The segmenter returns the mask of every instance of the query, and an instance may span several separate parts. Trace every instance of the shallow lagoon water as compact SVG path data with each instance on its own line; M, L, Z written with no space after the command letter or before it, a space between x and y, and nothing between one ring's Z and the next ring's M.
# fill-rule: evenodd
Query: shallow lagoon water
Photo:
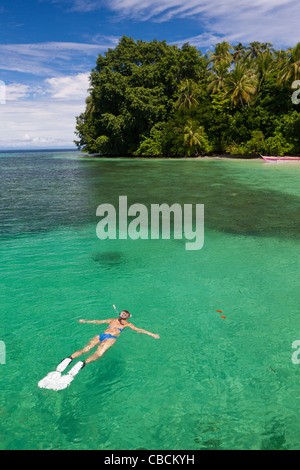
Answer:
M84 158L77 152L0 153L1 280L0 289L1 320L0 339L6 344L6 364L0 364L0 449L17 449L300 449L299 427L300 365L291 363L293 341L300 339L299 296L299 188L300 166L266 164L262 161L218 160L93 160ZM185 240L99 240L96 235L96 207L104 202L118 205L119 195L127 195L129 204L180 203L205 204L205 242L202 251L185 251ZM114 316L112 305L130 310L135 325L161 335L159 340L127 330L101 360L84 368L68 389L58 392L39 389L36 384L64 358L87 343L90 338L103 331L101 326L78 324L79 318L102 319Z

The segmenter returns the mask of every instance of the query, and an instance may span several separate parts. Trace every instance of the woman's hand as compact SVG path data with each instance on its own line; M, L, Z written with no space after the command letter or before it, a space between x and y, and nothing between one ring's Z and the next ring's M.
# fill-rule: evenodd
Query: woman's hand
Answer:
M157 334L152 334L153 338L158 339L160 339L160 336Z

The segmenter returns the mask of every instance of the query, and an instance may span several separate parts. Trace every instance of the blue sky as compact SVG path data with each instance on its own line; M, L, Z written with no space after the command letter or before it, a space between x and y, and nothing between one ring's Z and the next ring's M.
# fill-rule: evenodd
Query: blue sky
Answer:
M225 39L233 45L239 42L246 44L254 40L273 43L276 48L285 48L293 46L300 41L300 7L298 1L280 0L168 0L0 0L0 148L73 148L75 117L84 110L87 93L89 72L95 65L97 55L116 45L122 35L150 41L154 38L180 45L187 41L196 46L204 52L213 49L214 44ZM3 91L3 81L5 85L6 104L1 104Z

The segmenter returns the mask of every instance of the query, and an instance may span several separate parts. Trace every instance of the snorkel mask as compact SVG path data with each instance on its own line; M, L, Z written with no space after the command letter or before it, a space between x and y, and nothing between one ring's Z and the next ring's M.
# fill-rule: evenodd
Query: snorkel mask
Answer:
M115 306L114 304L113 307L121 319L128 319L126 318L132 317L132 316L128 311L129 315L129 317L128 316L128 314L121 312L120 314L119 312Z
M129 314L129 317L127 313L125 313L121 312L119 316L121 319L127 319L131 317L133 315Z

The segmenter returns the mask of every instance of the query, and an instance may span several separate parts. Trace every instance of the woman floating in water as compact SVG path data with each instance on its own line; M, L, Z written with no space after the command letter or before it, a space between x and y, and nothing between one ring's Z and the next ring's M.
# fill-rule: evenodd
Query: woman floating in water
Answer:
M50 373L46 378L39 382L39 386L42 388L50 388L56 390L60 390L67 387L71 382L76 374L87 364L95 361L102 357L109 348L113 346L123 330L128 327L137 332L146 334L154 338L159 339L159 335L136 327L127 321L131 316L127 310L123 310L120 314L114 306L114 307L120 317L114 318L103 320L94 320L90 321L86 320L79 320L80 323L109 324L105 332L95 337L82 349L74 353L69 357L64 359L58 366L55 372ZM63 372L73 360L88 352L96 346L98 346L96 351L84 361L78 361L66 375L61 376L61 372Z
M70 374L74 368L74 373L78 368L78 371L86 365L102 357L107 350L114 345L117 339L125 328L128 327L137 332L146 334L159 340L159 335L147 331L136 327L127 321L131 316L127 310L123 310L119 315L119 318L116 318L104 320L94 320L90 321L86 320L79 320L80 323L107 324L110 324L103 334L98 335L91 340L84 348L72 354L70 358L66 358L58 367L57 370L62 371L61 367L68 366L72 360L77 358L84 354L89 352L93 348L98 345L96 352L90 356L84 361L80 361L70 370Z

